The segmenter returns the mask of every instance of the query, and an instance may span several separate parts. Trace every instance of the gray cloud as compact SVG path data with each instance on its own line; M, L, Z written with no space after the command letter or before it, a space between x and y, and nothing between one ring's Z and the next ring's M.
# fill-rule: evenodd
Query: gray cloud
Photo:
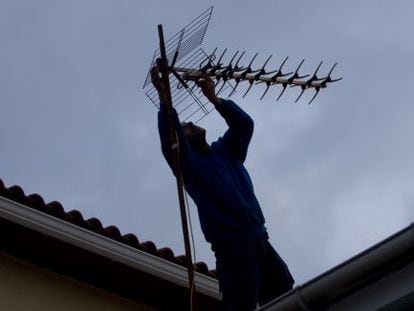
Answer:
M260 50L256 66L273 52L274 57L269 65L275 67L289 54L288 68L293 68L305 57L304 72L311 71L322 59L324 74L335 61L339 63L335 73L345 79L323 91L311 107L305 104L312 94L306 92L302 102L293 103L299 91L291 88L277 104L275 98L280 90L271 90L262 102L257 101L263 90L259 85L244 99L238 94L233 98L255 118L256 128L247 163L266 217L271 239L290 266L299 284L413 222L412 160L414 156L412 115L414 111L411 98L413 45L411 38L413 4L406 1L369 1L354 3L321 1L316 4L303 1L284 3L269 1L231 1L224 3L217 2L206 40L206 48L246 49L249 56ZM156 24L163 23L168 37L209 5L185 1L87 1L4 1L0 5L0 100L2 111L0 115L0 141L2 145L0 176L7 185L19 184L28 192L40 192L47 201L60 200L67 209L78 209L87 217L98 216L106 225L115 224L124 232L135 232L141 240L154 240L159 247L170 246L178 253L183 252L180 223L174 180L160 153L156 123L156 111L140 89L157 42ZM212 269L215 261L208 246L203 240L194 208L192 215L198 260L206 261ZM201 122L209 129L208 138L213 141L226 128L217 115L213 114Z

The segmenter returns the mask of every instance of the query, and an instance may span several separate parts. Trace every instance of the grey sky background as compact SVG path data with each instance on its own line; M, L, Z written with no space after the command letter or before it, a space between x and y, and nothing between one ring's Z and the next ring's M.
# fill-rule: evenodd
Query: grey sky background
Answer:
M270 54L275 54L268 67L277 68L286 55L290 57L286 68L293 68L305 57L303 72L311 72L320 61L325 61L321 72L325 74L334 61L339 63L333 76L344 76L343 80L322 91L311 106L306 104L313 92L305 93L302 101L293 103L300 90L288 89L280 101L275 103L279 88L271 90L263 101L258 101L265 87L257 86L243 100L239 93L232 98L255 119L255 132L246 165L251 174L273 244L286 261L299 284L325 271L411 223L414 215L413 164L413 104L414 3L410 1L152 1L105 0L39 1L0 0L0 176L8 187L17 183L28 193L38 192L48 201L59 200L67 210L79 209L86 218L97 217L106 225L116 224L123 233L134 232L141 241L152 240L160 247L170 246L177 256L183 253L181 227L174 179L161 154L156 124L156 109L145 96L141 88L154 50L158 43L156 25L162 22L166 37L171 36L209 6L214 4L214 12L203 46L209 52L215 47L246 51L251 56L259 50L258 66ZM214 258L200 231L196 211L193 207L192 219L197 259L214 268ZM208 141L215 140L227 127L214 112L200 123L208 129Z

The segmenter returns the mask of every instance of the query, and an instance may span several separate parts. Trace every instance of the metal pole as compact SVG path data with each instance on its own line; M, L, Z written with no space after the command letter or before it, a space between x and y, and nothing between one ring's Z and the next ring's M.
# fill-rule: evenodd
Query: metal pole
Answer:
M184 193L183 177L182 172L179 154L177 130L174 123L172 115L172 110L173 108L171 94L169 79L169 75L170 71L168 65L168 61L166 55L165 45L162 25L158 25L158 29L161 58L157 60L159 70L161 73L161 78L167 87L167 102L163 103L167 107L168 122L169 124L171 145L173 156L179 201L181 219L187 265L189 287L190 299L190 310L196 310L196 301L193 297L195 296L194 269L192 259L188 226Z

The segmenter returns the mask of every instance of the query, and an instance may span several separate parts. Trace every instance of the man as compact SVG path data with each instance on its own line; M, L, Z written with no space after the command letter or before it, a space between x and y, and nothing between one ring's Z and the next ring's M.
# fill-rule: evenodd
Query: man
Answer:
M206 239L210 243L215 254L220 290L223 295L222 304L223 310L251 311L256 308L257 304L262 305L291 289L294 281L286 265L269 243L262 212L254 192L251 180L243 164L246 158L249 143L253 133L253 120L233 102L216 96L213 81L209 79L198 80L198 85L209 100L224 119L229 127L223 136L209 146L206 140L206 130L191 123L180 123L176 111L172 110L178 137L180 158L185 188L197 206L202 230ZM164 104L167 100L167 87L160 78L156 67L151 72L152 82L159 94L161 104L158 116L158 124L163 154L174 173L174 167L166 108Z

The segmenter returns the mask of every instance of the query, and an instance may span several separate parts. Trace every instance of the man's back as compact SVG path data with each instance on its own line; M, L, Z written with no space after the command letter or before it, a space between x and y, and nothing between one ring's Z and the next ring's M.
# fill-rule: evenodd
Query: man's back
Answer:
M217 109L227 122L230 127L223 136L211 145L210 153L200 155L192 148L178 125L178 119L175 113L175 120L180 140L180 151L185 185L188 192L198 207L201 226L207 241L213 243L243 236L257 235L265 232L263 215L253 190L253 184L243 164L253 130L253 120L232 101L222 100L222 104ZM169 136L165 124L166 112L161 109L159 115L159 131L164 153L168 163L172 164L171 154L168 149L169 143Z

